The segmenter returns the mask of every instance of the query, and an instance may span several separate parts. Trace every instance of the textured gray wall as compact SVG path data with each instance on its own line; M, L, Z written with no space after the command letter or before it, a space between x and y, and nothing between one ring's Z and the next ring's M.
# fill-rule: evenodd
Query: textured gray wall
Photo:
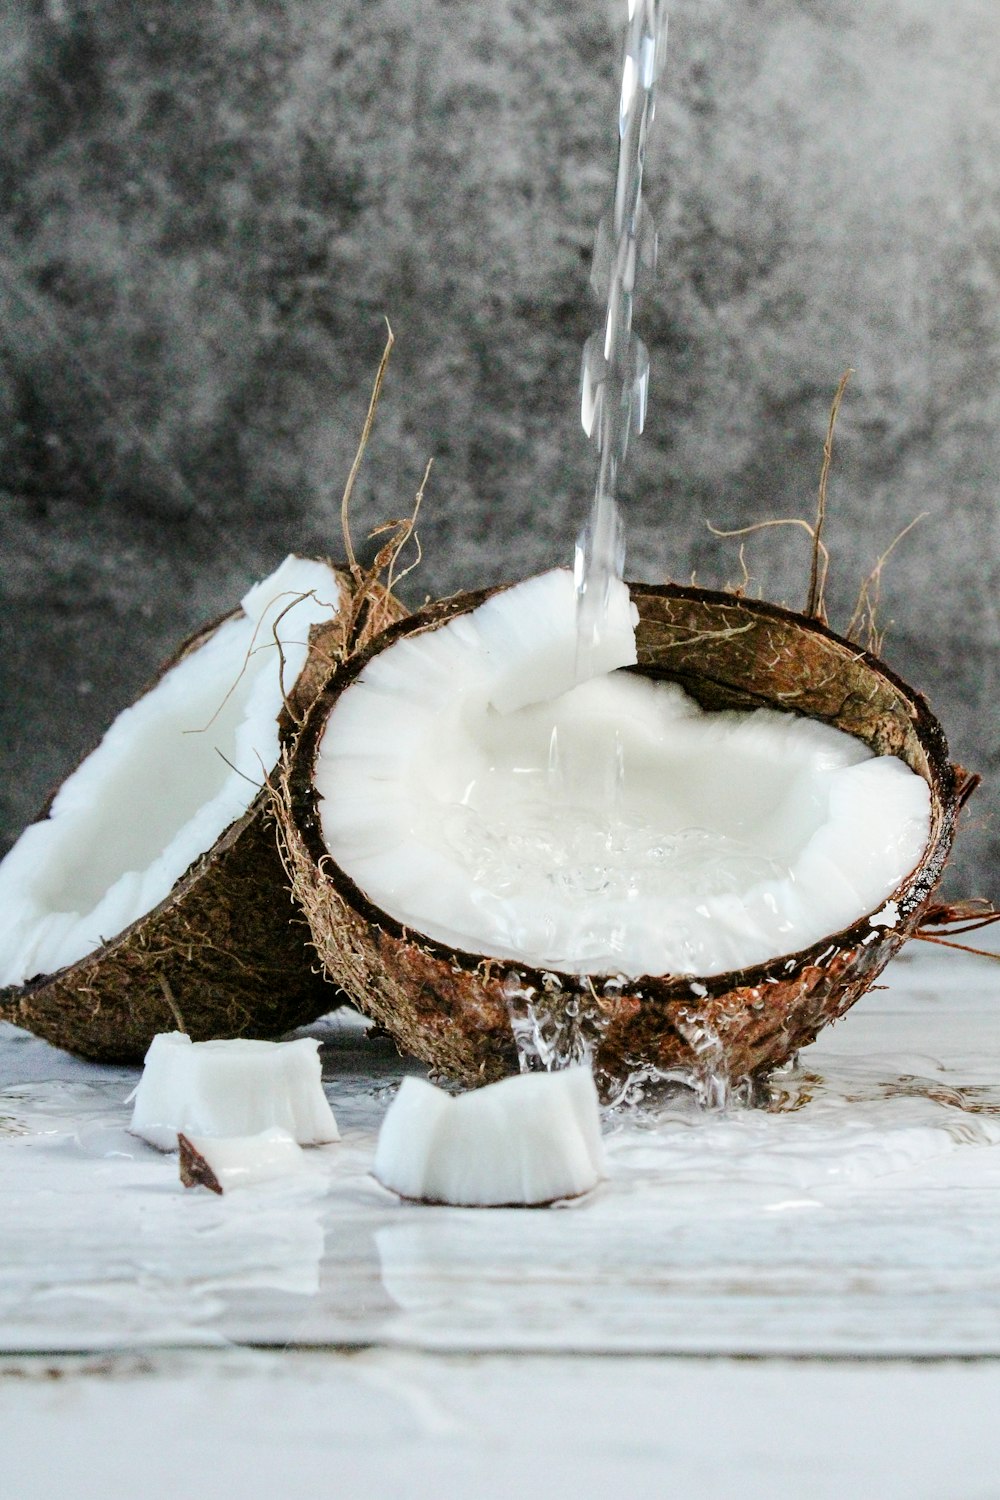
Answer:
M226 605L288 549L338 551L338 503L389 316L398 340L377 430L357 494L357 530L408 510L427 457L437 459L422 526L425 555L411 598L489 582L566 559L589 500L593 466L576 421L579 352L598 315L586 288L593 227L611 187L619 46L615 7L593 1L219 0L4 0L0 7L0 393L4 541L3 823L7 839L185 630ZM705 528L811 512L830 398L843 367L853 365L831 484L831 617L845 623L861 578L892 537L920 511L929 513L893 556L882 590L888 661L930 695L961 759L988 777L962 842L956 887L999 895L1000 759L997 748L1000 417L1000 6L981 0L673 0L669 63L647 167L648 198L661 230L661 268L635 319L653 354L650 420L625 478L632 575L723 582L738 576L735 543L713 540ZM764 532L747 548L758 592L801 603L808 561L801 532Z

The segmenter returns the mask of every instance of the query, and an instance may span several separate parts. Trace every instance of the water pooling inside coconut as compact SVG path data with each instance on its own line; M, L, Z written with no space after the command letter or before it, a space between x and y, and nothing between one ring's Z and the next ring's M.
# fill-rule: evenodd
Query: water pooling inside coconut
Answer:
M558 700L507 716L467 711L464 725L445 720L407 770L413 801L394 874L374 845L367 854L331 820L333 850L373 896L418 929L461 946L576 973L720 973L758 963L840 929L887 895L918 859L927 832L927 784L892 758L872 758L858 742L824 726L767 711L755 715L705 716L678 689L621 676L586 684ZM422 883L434 863L447 864L448 897ZM547 752L553 744L562 747L556 786ZM849 846L855 840L867 856L852 873Z

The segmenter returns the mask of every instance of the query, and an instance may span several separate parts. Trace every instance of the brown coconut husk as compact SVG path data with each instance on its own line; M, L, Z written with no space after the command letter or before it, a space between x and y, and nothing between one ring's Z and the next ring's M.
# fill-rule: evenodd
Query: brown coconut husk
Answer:
M139 1062L156 1033L180 1027L195 1040L223 1037L274 1038L329 1011L342 999L318 968L307 945L308 925L291 900L276 844L270 791L265 785L246 812L179 878L166 900L83 959L52 974L38 976L23 985L0 990L0 1017L86 1058L114 1062ZM279 726L284 743L292 739L311 702L338 663L406 611L371 575L337 568L344 604L335 620L311 628L307 661L294 684L286 690ZM145 691L206 641L224 621L218 620L194 633L164 665ZM52 797L38 816L47 817Z
M431 606L398 625L336 674L315 700L284 772L279 820L292 887L310 922L314 944L331 978L406 1051L428 1062L435 1072L475 1086L519 1070L513 1027L555 1044L564 1056L590 1052L605 1097L639 1069L687 1079L759 1080L787 1061L855 1003L930 910L954 837L960 808L978 780L950 763L944 733L923 699L878 659L817 620L759 600L692 587L631 585L639 612L637 672L680 683L707 711L772 707L816 718L858 737L877 753L899 755L931 788L931 828L920 865L891 893L899 911L895 926L873 925L867 917L803 950L746 970L708 977L586 975L538 970L523 962L460 951L408 929L371 903L324 847L312 774L322 733L335 702L375 655L403 637L428 631L483 602L491 591L468 594Z

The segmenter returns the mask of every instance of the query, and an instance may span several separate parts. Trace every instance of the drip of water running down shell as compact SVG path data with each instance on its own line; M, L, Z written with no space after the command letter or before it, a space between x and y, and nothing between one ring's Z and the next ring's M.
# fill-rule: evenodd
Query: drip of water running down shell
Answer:
M666 50L667 22L665 0L629 0L619 111L619 158L613 206L598 226L591 277L596 292L607 297L604 329L587 340L583 355L581 416L584 430L594 443L599 456L597 481L590 517L576 545L575 571L577 588L578 677L586 677L586 657L600 637L611 583L624 575L624 531L617 501L618 475L627 453L629 436L644 429L650 356L643 342L632 330L633 303L638 276L655 267L657 234L642 201L643 168L648 132L654 118L656 85Z

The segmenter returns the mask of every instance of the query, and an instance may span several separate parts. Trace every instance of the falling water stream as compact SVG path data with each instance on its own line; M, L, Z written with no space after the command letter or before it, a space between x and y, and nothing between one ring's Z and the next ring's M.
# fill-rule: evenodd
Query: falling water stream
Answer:
M612 585L624 577L625 535L617 491L631 436L642 434L646 414L650 363L647 347L632 327L636 288L656 269L657 231L642 198L646 147L655 112L655 92L666 54L667 17L665 0L629 0L618 118L619 150L613 203L598 224L590 282L604 302L604 326L587 340L582 359L581 420L598 456L596 485L589 516L576 544L574 573L577 593L577 678L584 681L590 674L588 659L605 631ZM521 1069L551 1068L593 1057L608 1019L594 993L593 1004L552 1004L553 996L533 997L519 991L507 997ZM637 829L643 849L637 850L633 831L622 870L608 869L623 832L624 760L619 743L609 773L612 784L605 817L597 822L595 848L582 857L578 849L566 857L566 808L553 808L551 822L559 824L556 855L572 868L562 877L579 881L581 869L602 879L592 893L599 900L614 875L635 882L648 845L663 859L663 831ZM651 1085L689 1086L701 1105L719 1108L736 1097L719 1042L694 1009L685 1023L696 1063L689 1076L651 1079L640 1068L621 1096L643 1098ZM723 839L718 848L707 849L705 830L693 828L675 834L667 862L672 881L708 878L710 883L746 878L745 861L758 858L736 841ZM553 728L547 779L552 793L561 791L559 744ZM538 861L538 835L553 832L546 826L528 840L530 862Z
M619 151L613 202L598 224L590 282L605 304L604 327L587 339L582 360L581 420L598 454L596 486L589 517L577 541L574 568L577 593L577 677L589 677L588 658L603 635L612 583L623 578L625 550L624 528L617 497L619 477L631 435L641 434L645 423L649 370L649 351L632 327L635 293L643 275L655 270L658 234L642 199L645 150L655 111L655 88L665 57L667 34L666 0L629 0L618 117ZM546 1006L544 1023L530 997L519 992L508 997L512 1028L522 1069L560 1067L591 1054L603 1027L597 999L586 1017L579 1016L579 1004ZM612 813L616 811L623 790L624 766L619 752L613 767ZM549 783L559 780L558 746L554 729L547 770ZM606 859L607 831L601 827L599 843Z
M598 472L591 513L577 543L575 565L578 602L578 676L586 676L586 658L601 635L612 581L623 578L624 530L617 499L619 474L626 457L630 435L643 431L648 391L649 357L645 344L632 328L635 291L643 273L651 273L656 262L657 234L642 198L644 160L649 129L654 119L656 86L666 51L667 18L664 0L628 0L628 22L625 42L618 121L619 155L613 204L598 226L591 275L592 286L605 300L604 328L589 338L583 353L581 417L584 429L598 453Z

